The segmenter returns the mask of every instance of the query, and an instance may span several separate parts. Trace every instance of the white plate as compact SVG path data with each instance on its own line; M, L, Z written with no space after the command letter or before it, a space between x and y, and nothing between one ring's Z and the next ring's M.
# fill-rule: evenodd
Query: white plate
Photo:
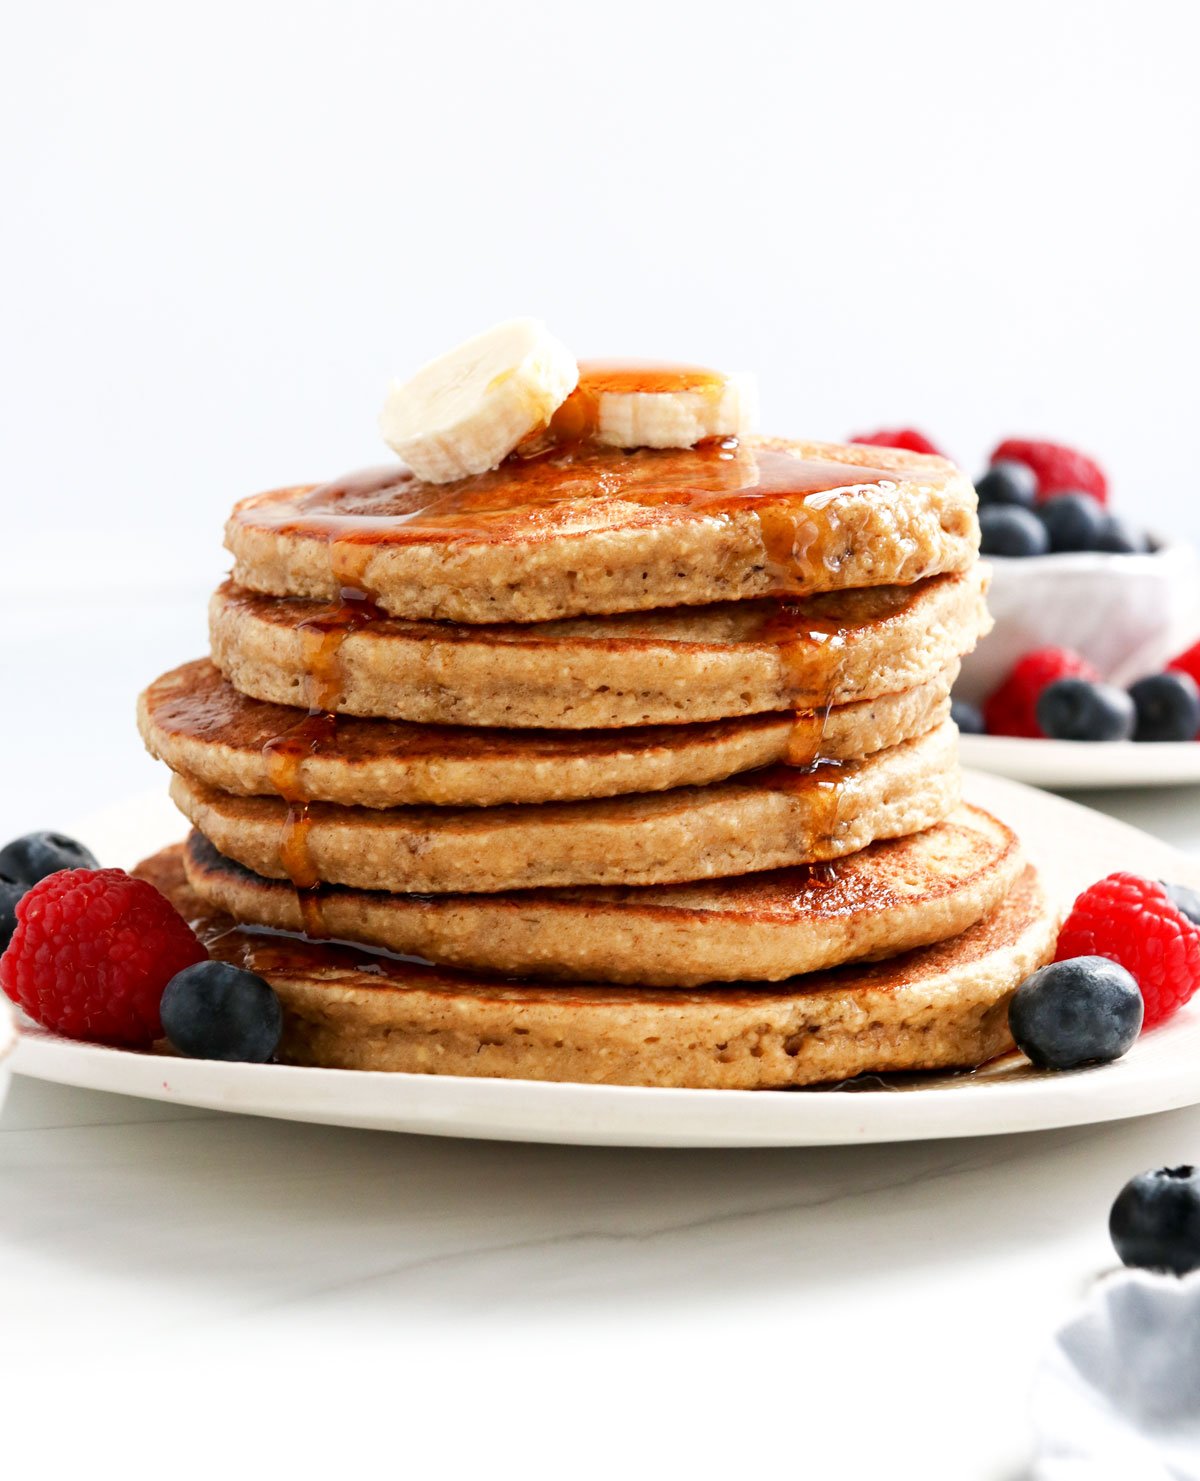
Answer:
M0 995L0 1109L2 1109L9 1085L16 1041L15 1023L7 1001Z
M814 1091L752 1092L630 1088L226 1064L144 1055L80 1044L26 1026L15 1057L15 1072L58 1082L194 1106L320 1123L451 1136L564 1143L669 1147L788 1146L908 1140L1017 1132L1118 1119L1200 1102L1200 1008L1195 1006L1144 1038L1125 1059L1113 1065L1065 1075L1037 1074L1016 1057L976 1074L883 1080ZM968 795L1017 827L1053 891L1065 899L1104 873L1123 868L1200 886L1200 865L1138 830L1064 800L995 778L968 775ZM77 832L108 863L129 864L180 831L167 804L143 798L82 823Z
M1171 785L1200 784L1200 742L1149 743L1115 742L1103 743L966 735L960 737L961 757L966 766L1041 787L1066 789L1161 787Z

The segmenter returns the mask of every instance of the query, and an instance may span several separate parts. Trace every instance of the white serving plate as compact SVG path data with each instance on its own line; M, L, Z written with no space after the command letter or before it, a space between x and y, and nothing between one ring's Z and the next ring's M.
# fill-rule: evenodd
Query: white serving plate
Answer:
M11 1070L17 1038L13 1015L6 1000L0 995L0 1109L2 1109L11 1078Z
M1148 1035L1118 1064L1063 1075L1035 1073L1017 1055L975 1074L878 1079L838 1088L773 1092L700 1091L544 1083L214 1063L139 1054L76 1043L26 1025L14 1060L16 1074L179 1104L317 1123L472 1138L606 1145L676 1147L790 1146L910 1140L1018 1132L1114 1120L1200 1102L1200 1007L1196 1005ZM1133 828L1059 798L993 777L968 774L967 795L1017 827L1052 891L1064 901L1096 878L1119 867L1200 886L1200 863ZM141 798L80 823L76 831L106 863L130 864L182 832L165 801Z
M1056 740L966 735L959 737L963 765L1032 785L1066 790L1157 787L1200 783L1200 742L1141 743L1125 742L1094 743Z

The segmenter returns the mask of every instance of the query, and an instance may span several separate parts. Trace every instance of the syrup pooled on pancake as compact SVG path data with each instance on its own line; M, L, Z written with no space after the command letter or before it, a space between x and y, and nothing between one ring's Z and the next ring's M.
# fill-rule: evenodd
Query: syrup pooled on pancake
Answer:
M851 489L895 490L895 476L877 467L801 458L774 447L724 440L686 449L615 450L585 443L532 458L511 458L496 470L444 486L424 484L403 468L369 470L315 487L276 507L258 502L242 516L251 523L320 539L328 544L335 577L344 586L366 591L365 571L376 547L452 542L505 543L520 540L539 542L569 529L579 520L581 504L594 521L606 506L675 511L697 517L718 517L746 510L757 515L776 595L808 590L815 568L831 558L837 535L836 493Z

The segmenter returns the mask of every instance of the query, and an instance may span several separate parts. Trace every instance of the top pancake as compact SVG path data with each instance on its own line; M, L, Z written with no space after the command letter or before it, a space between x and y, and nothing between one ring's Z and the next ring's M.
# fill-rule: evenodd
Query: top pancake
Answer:
M914 582L934 574L967 570L977 556L976 496L969 480L944 459L877 447L755 439L683 449L625 451L597 448L505 464L497 470L452 484L427 486L402 467L265 493L238 503L225 529L238 584L271 595L335 600L345 588L364 593L395 616L476 623L521 622Z

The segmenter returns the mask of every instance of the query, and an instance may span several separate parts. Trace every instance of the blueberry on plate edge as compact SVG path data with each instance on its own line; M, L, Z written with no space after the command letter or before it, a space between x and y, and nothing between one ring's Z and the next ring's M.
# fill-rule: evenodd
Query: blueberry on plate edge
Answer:
M1169 899L1176 909L1194 924L1200 927L1200 893L1190 887L1165 881L1160 882Z
M1131 739L1134 733L1136 716L1135 703L1126 692L1112 685L1090 681L1076 676L1055 680L1043 690L1036 700L1035 711L1038 725L1047 738L1086 742L1107 742Z
M1187 1165L1142 1172L1124 1186L1112 1206L1109 1223L1110 1235L1118 1256L1126 1266L1183 1275L1200 1267L1200 1169Z
M0 875L31 886L53 873L70 869L99 869L98 860L85 846L62 834L46 831L28 834L11 841L0 850Z
M1167 671L1140 679L1130 687L1129 694L1135 706L1136 722L1133 737L1135 741L1153 743L1195 740L1200 729L1200 687L1190 675L1181 671Z
M7 948L16 929L16 906L31 886L21 881L14 880L0 873L0 955Z
M1018 1047L1037 1068L1061 1070L1111 1062L1126 1054L1141 1032L1145 1004L1136 980L1125 968L1105 957L1085 956L1047 964L1030 975L1019 986L1009 1006L1009 1028Z
M274 1056L280 1040L283 1020L280 1001L270 984L258 975L225 963L209 959L187 967L170 979L163 993L160 1011L164 1034L177 1050L187 1057L236 1062L266 1063Z

